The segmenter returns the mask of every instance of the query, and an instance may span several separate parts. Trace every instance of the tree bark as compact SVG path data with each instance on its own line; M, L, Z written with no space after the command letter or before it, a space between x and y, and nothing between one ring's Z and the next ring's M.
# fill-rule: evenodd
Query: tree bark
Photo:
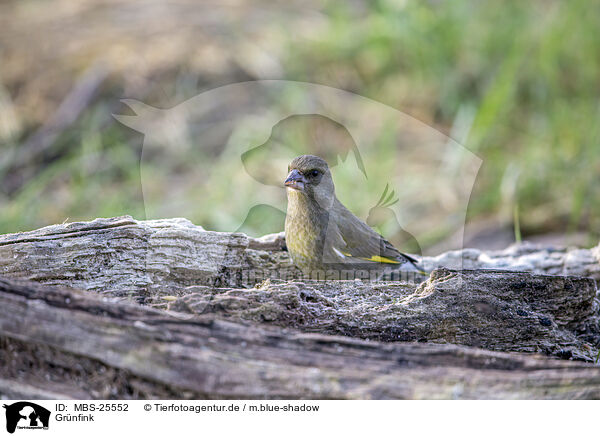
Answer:
M172 310L197 314L213 313L231 320L273 324L283 327L293 327L303 331L342 335L387 342L400 341L422 341L460 344L501 351L540 352L558 357L593 361L597 358L600 335L596 284L592 279L570 277L533 275L528 273L489 270L461 271L437 269L426 282L420 285L403 283L375 283L347 281L321 282L316 281L266 282L254 289L211 289L204 287L189 287L183 295L164 305Z
M139 221L127 216L111 218L101 218L88 222L68 223L50 226L28 232L0 235L0 274L16 278L25 278L46 284L59 285L144 299L155 294L164 294L167 288L172 292L192 285L244 287L251 287L267 278L282 278L287 280L301 277L284 250L284 237L282 233L255 239L240 233L228 233L207 231L183 218ZM452 251L433 257L423 257L423 263L429 271L441 267L452 269L500 269L550 275L568 275L592 278L600 282L600 245L592 249L539 247L521 243L502 251L483 252L475 249Z
M597 281L600 277L599 246L591 250L536 248L522 244L500 252L457 251L422 260L432 273L424 283L304 280L286 255L282 233L254 239L245 235L206 231L183 219L137 221L128 216L52 226L30 232L0 236L0 376L0 394L10 398L600 398L600 368L591 363L598 358L600 331Z
M0 341L2 362L0 393L8 397L51 398L271 398L398 398L600 398L600 368L588 364L513 353L501 353L454 345L411 343L387 343L230 322L205 315L191 318L129 303L109 301L98 296L70 290L0 279L0 304L4 308L1 319L2 337Z

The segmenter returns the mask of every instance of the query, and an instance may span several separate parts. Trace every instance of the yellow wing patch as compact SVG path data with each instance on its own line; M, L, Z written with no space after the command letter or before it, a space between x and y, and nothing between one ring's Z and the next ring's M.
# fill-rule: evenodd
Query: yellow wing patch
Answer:
M379 256L373 256L369 258L361 258L361 259L374 262L384 263L397 264L402 263L396 260L385 257Z
M396 264L400 264L401 262L394 259L389 258L376 255L374 255L369 258L363 257L358 257L358 259L374 262L383 263ZM341 252L344 256L349 257L353 257L351 253L345 252Z

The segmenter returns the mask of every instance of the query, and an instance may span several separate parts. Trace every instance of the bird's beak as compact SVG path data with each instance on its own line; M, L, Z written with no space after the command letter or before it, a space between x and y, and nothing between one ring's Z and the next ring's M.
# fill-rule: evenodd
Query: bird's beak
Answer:
M293 169L288 175L284 183L286 187L301 191L304 190L306 180L302 174L296 169Z

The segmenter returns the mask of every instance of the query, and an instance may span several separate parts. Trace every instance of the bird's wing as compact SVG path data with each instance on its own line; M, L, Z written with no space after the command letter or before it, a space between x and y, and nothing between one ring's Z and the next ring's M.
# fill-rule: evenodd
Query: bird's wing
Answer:
M414 265L419 262L410 256L402 253L369 226L354 215L340 203L336 202L334 206L334 211L335 221L334 232L339 232L339 237L334 237L332 240L334 247L346 256L352 257L371 262L395 264L401 264L409 262ZM339 243L339 247L335 246Z

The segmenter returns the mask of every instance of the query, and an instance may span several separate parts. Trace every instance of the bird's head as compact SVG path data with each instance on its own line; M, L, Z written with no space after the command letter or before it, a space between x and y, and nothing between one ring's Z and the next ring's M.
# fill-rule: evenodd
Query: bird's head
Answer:
M319 206L326 209L330 207L334 198L334 186L332 178L327 162L319 157L311 155L302 155L294 159L288 167L288 175L284 183L288 196L299 195L304 196L308 199L317 202Z

